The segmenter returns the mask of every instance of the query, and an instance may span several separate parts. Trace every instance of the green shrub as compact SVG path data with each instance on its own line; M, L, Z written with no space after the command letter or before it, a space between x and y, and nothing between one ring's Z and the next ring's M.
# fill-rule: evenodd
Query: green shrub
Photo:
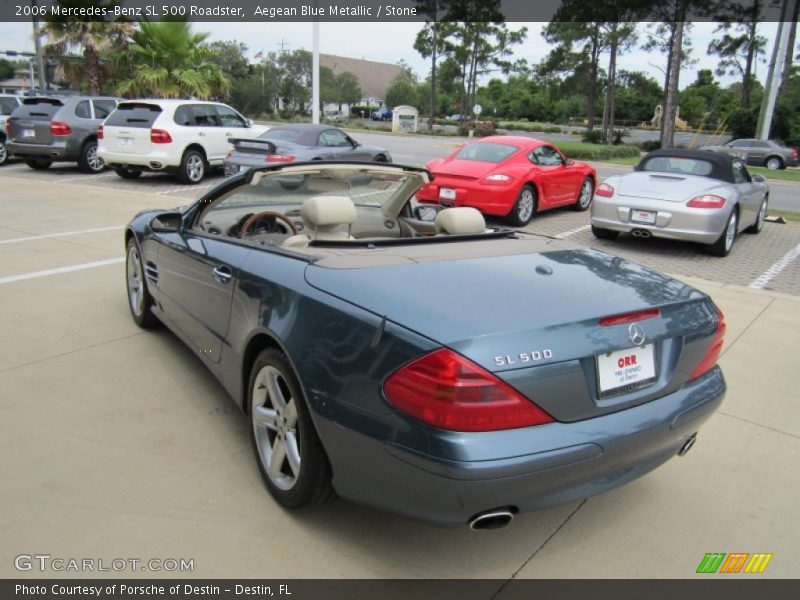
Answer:
M638 144L642 151L646 152L650 152L661 148L661 144L659 140L647 140Z
M582 134L582 142L590 144L601 144L603 140L603 131L599 129L594 129L590 130L586 129Z
M581 160L604 160L612 158L621 158L636 157L640 156L640 151L638 147L631 145L607 145L586 143L570 142L559 142L557 145L568 157Z
M474 131L474 137L481 137L493 135L497 132L494 123L490 121L470 121L460 125L458 131L460 135L464 136L468 135L470 130Z

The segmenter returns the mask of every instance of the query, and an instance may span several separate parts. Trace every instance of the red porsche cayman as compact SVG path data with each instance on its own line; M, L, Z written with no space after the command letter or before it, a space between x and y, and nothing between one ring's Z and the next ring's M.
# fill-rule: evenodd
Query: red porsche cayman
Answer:
M471 206L488 215L506 217L513 226L525 226L536 212L562 206L570 205L581 211L588 209L592 200L597 172L590 166L568 158L552 144L533 138L509 136L491 136L464 145L448 157L431 161L427 165L435 180L418 191L416 197L419 202L437 203L449 206Z

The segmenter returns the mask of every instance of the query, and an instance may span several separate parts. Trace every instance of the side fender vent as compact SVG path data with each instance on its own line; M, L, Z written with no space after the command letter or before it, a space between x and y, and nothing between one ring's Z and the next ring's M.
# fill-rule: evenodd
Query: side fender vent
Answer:
M156 287L158 283L158 269L156 265L152 261L147 261L144 266L146 279L148 280L148 283Z

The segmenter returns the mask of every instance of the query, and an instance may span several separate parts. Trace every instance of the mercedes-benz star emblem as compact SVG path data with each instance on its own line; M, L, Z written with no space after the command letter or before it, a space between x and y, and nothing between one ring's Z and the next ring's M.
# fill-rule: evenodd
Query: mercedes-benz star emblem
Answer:
M634 323L629 326L629 339L635 346L639 346L643 345L646 339L646 335L643 329L639 324Z

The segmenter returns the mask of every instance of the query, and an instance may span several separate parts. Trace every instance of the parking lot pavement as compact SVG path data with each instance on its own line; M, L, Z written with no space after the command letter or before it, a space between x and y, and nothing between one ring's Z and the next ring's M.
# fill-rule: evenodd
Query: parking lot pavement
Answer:
M194 577L350 577L692 577L705 552L770 552L775 555L762 577L795 577L800 553L800 481L796 476L800 442L800 412L794 379L800 342L800 297L699 279L689 280L709 293L727 315L728 335L722 360L730 390L722 407L703 428L693 452L620 489L587 500L522 515L507 528L494 531L444 530L339 500L314 509L290 513L278 508L265 491L249 446L246 420L195 356L165 329L145 333L133 325L126 306L120 225L140 209L165 205L164 196L69 183L54 187L33 177L2 181L0 241L17 240L0 245L0 425L0 532L0 576L87 576L82 573L20 573L12 566L15 555L41 553L67 558L194 558ZM581 214L566 212L541 218L539 225L564 232L579 226ZM136 571L125 575L154 577L173 573Z

